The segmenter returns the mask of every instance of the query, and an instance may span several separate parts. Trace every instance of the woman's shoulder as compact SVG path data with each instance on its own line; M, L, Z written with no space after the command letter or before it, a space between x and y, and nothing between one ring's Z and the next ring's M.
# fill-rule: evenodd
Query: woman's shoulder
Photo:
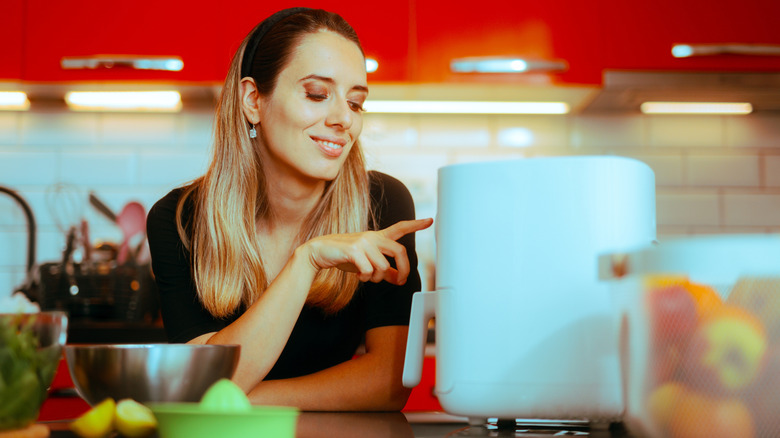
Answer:
M384 173L376 171L369 171L369 177L372 207L374 212L374 217L378 222L378 227L381 229L393 224L401 220L413 219L415 210L412 196L405 184L396 178Z
M392 176L382 172L373 170L368 172L369 176L371 194L373 199L381 199L387 197L412 197L406 185L398 179Z
M178 187L169 192L155 203L151 208L148 214L147 220L148 224L147 227L151 224L158 224L161 222L174 222L179 201L184 194L188 192L188 187ZM192 195L190 194L189 198L185 204L182 213L182 217L186 219L191 216L193 209Z

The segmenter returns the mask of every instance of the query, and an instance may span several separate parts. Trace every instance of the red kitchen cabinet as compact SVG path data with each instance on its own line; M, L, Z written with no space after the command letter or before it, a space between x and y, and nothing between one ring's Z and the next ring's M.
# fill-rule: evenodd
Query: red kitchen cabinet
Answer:
M31 82L67 82L130 81L210 83L222 83L233 54L242 39L256 23L278 9L291 6L299 6L299 2L287 1L250 3L234 1L212 2L210 7L184 7L181 3L150 0L107 2L96 0L83 0L79 2L53 2L46 0L13 0L18 2L25 1L27 6L24 48L24 79ZM401 81L406 79L407 65L409 8L406 3L387 9L379 19L364 3L352 0L318 2L317 7L337 11L353 25L361 37L367 55L380 59L380 68L371 76L371 81ZM184 65L182 71L174 72L113 68L66 70L60 64L63 57L86 57L95 55L126 55L173 56L181 58Z
M620 0L599 0L599 25L603 30L603 69L643 70L712 71L780 71L780 56L754 56L730 54L676 58L671 53L673 44L749 44L780 45L780 32L777 28L776 19L780 14L780 2L773 0L749 0L740 2L703 0L660 0L637 2L628 2Z
M23 34L24 12L24 0L4 0L3 5L1 9L3 14L3 23L0 27L0 58L0 80L17 80L21 78L22 72L22 50Z
M449 71L449 62L456 58L480 56L514 56L552 60L564 60L571 66L567 71L550 75L554 81L585 83L595 83L600 81L600 52L597 48L600 38L600 29L595 25L598 10L591 3L572 0L554 0L543 2L528 0L497 0L485 4L479 8L442 8L441 4L419 1L416 5L416 33L418 45L417 51L419 62L415 67L415 79L421 82L500 80L499 76L493 75L456 74ZM501 75L504 80L522 80L523 76L519 74Z
M742 2L691 0L671 0L628 2L621 0L600 0L589 2L573 0L553 0L545 2L526 0L497 0L485 4L480 8L444 8L440 3L417 1L416 6L416 21L417 62L413 67L413 79L418 82L527 82L525 74L491 75L459 74L449 72L449 62L455 58L481 56L515 56L567 61L568 71L548 74L552 83L601 84L604 69L640 70L713 71L780 71L780 56L719 55L702 57L674 58L671 53L672 45L679 43L710 44L780 44L780 34L774 21L780 14L780 3L775 0L750 0Z

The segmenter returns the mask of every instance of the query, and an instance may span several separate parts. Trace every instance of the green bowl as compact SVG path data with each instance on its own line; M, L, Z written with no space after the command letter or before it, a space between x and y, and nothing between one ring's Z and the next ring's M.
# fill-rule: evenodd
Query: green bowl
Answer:
M238 412L224 412L212 411L202 408L199 403L147 403L158 421L158 434L160 438L211 438L221 436L234 438L255 437L294 438L299 411L297 408L276 406L253 406L250 411Z

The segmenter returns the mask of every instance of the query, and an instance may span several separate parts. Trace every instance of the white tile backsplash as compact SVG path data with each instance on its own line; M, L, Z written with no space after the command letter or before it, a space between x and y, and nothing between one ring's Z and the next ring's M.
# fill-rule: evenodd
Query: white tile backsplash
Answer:
M695 192L687 193L658 191L656 195L657 225L672 225L676 226L685 225L720 225L719 202L719 195L715 192Z
M636 158L648 164L655 172L657 187L657 218L659 239L695 234L780 232L780 115L758 113L742 117L706 116L650 116L621 114L545 116L366 114L362 139L369 167L394 175L410 188L420 217L436 215L437 169L448 164L540 156L616 154ZM34 210L38 227L36 251L38 263L60 259L65 239L61 226L65 212L52 197L56 187L72 187L84 201L77 209L89 223L93 241L120 241L121 231L86 203L86 194L92 190L117 213L127 201L138 200L148 209L171 189L202 174L209 162L213 128L213 111L201 109L187 110L174 114L74 113L62 108L35 108L27 112L0 112L0 184L18 190ZM23 281L26 238L24 217L12 201L0 196L0 297ZM421 266L431 265L435 247L431 233L420 237Z
M715 148L725 146L724 136L725 130L722 116L674 115L653 115L646 117L648 125L649 144L654 147L700 147Z
M768 194L757 193L753 194L724 194L725 216L725 225L736 226L757 226L780 227L780 193Z
M749 187L760 186L759 157L754 155L704 155L702 156L689 156L687 160L687 166L688 186L730 186Z

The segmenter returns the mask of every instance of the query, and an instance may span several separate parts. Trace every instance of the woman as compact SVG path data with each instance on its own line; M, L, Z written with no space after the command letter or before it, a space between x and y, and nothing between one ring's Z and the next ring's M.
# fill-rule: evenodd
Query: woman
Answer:
M243 351L233 380L246 391L253 403L290 405L309 410L399 410L404 406L409 392L400 385L411 297L420 287L413 233L431 226L432 219L414 220L414 206L408 191L399 181L377 172L366 172L358 138L362 128L362 106L368 93L363 52L353 29L338 15L319 10L296 8L280 11L259 24L242 43L231 64L216 113L214 155L206 174L187 186L172 191L150 210L147 226L154 270L160 293L163 320L170 342L240 344ZM355 356L355 350L363 343L366 353Z

